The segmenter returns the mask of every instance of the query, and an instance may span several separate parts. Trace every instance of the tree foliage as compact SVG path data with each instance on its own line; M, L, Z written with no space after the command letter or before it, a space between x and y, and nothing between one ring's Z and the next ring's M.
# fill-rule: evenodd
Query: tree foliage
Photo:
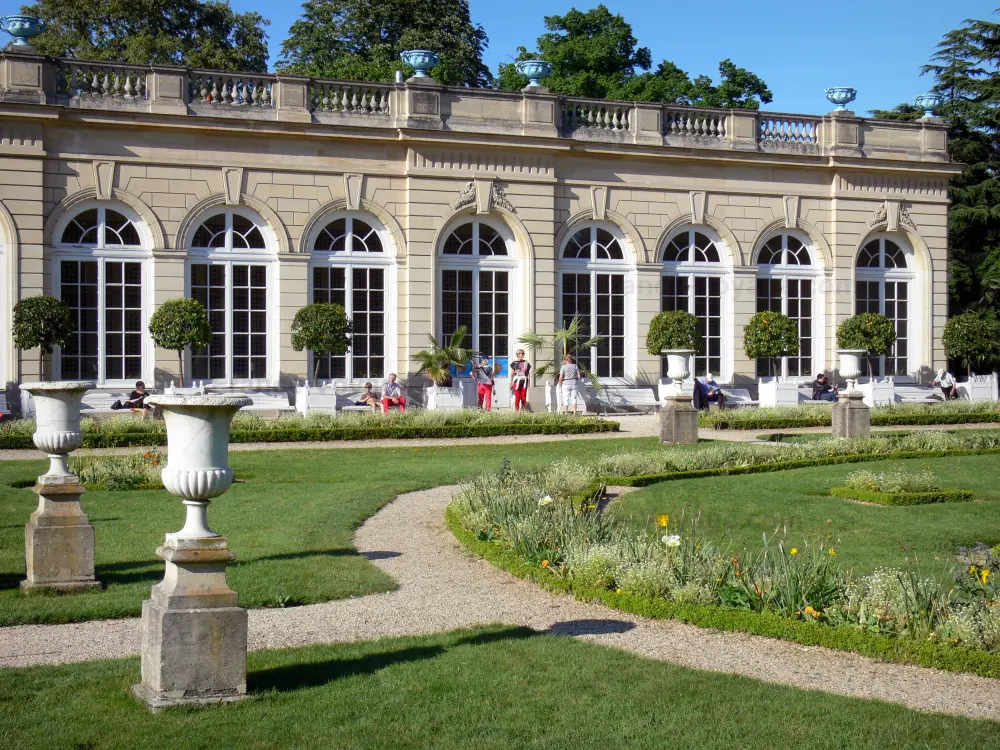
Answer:
M392 82L396 69L404 69L399 53L408 49L430 49L438 54L441 62L430 72L439 84L486 87L492 85L492 75L481 59L488 42L485 29L471 21L468 0L384 0L374 3L363 0L305 0L302 17L293 24L282 46L282 56L278 63L279 70L298 74L361 81Z
M313 381L317 383L321 356L345 354L351 345L352 322L347 318L345 308L338 304L320 303L313 303L299 309L294 316L291 329L291 344L294 351L311 350L316 356Z
M648 353L652 355L659 355L668 349L691 349L698 353L702 352L704 347L704 340L698 325L698 317L686 311L668 311L659 313L652 318L647 335L646 344Z
M266 72L268 55L265 28L270 23L256 12L237 13L223 0L57 0L39 0L33 4L21 7L24 13L42 18L46 23L46 30L32 41L32 45L45 54L93 60L113 60L135 65L168 64L237 71Z
M639 46L630 24L602 4L585 12L574 9L562 16L554 15L545 17L546 32L537 39L537 52L519 46L517 61L541 58L553 64L553 74L544 82L553 92L568 96L657 102L716 107L757 109L762 104L772 101L772 94L761 78L725 59L719 65L720 83L715 85L709 76L700 75L693 79L673 62L663 60L653 71L650 49ZM517 90L527 85L527 78L517 73L513 62L499 65L497 83L500 89Z
M459 368L465 367L469 362L473 354L472 350L464 345L468 331L466 326L459 326L446 343L440 345L433 335L428 334L429 348L416 352L413 356L413 360L422 372L437 385L441 386L450 385L452 379L451 372L452 365Z
M949 154L953 160L966 165L962 174L952 180L949 191L952 204L949 215L950 272L949 278L952 313L996 307L1000 302L1000 23L969 19L959 28L946 33L922 73L933 76L932 91L943 96L944 102L938 113L949 126ZM907 103L888 110L873 110L874 116L887 119L910 120L922 116L920 110Z
M778 357L798 354L800 345L797 324L789 316L773 311L762 311L755 314L744 327L744 351L747 357L753 360Z
M40 295L19 300L13 308L12 331L14 346L23 351L39 347L39 377L42 377L43 354L52 352L54 346L66 346L77 329L71 310L63 301L47 295Z
M185 378L182 352L188 347L194 350L207 346L211 343L212 333L210 323L205 309L201 303L196 300L188 298L175 298L166 301L154 312L149 321L149 331L157 347L178 352L180 383L183 387Z
M1000 327L993 316L987 316L976 313L965 313L950 318L944 327L942 341L946 355L949 359L961 361L971 377L973 367L996 359L1000 354Z
M582 321L577 315L569 323L549 336L543 336L532 331L519 337L519 342L527 346L533 356L538 350L546 351L546 361L536 365L534 370L535 376L557 379L565 354L569 353L577 359L577 365L583 378L589 380L596 388L600 388L599 378L588 369L587 364L590 360L590 350L600 344L603 338L598 336L587 337Z
M896 341L896 333L894 325L886 316L876 313L860 313L846 319L837 329L837 344L839 349L856 349L865 350L870 355L888 355ZM872 376L872 363L869 356L869 375Z

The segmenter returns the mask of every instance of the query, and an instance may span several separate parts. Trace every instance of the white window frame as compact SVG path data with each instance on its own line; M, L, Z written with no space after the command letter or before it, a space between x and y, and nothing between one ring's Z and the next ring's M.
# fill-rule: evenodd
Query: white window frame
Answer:
M381 378L354 378L353 373L353 353L350 349L345 356L345 378L336 378L334 382L349 385L371 382L380 386L397 367L398 325L397 279L396 253L391 234L377 218L368 213L353 211L338 211L325 216L312 231L307 246L310 250L310 260L308 274L308 298L311 304L314 300L313 268L345 268L345 311L349 320L353 320L353 268L380 268L384 270L384 299L385 333L383 339L385 376ZM326 251L313 249L323 230L331 223L342 218L347 219L346 230L347 234L346 251ZM353 251L353 218L363 221L375 230L383 248L382 252ZM310 349L307 381L315 370L315 356Z
M695 315L696 303L696 290L695 277L720 278L720 373L712 373L723 382L732 382L733 372L733 354L734 329L732 304L733 294L732 269L728 263L729 257L728 250L715 230L703 225L691 225L674 232L663 242L658 254L662 266L659 292L660 306L662 308L663 277L686 278L688 286L688 312ZM720 259L718 263L695 260L694 237L696 233L706 236L714 245ZM666 249L677 237L688 233L689 258L683 261L663 261ZM696 371L697 355L693 355L689 362L689 371L697 378L705 374Z
M812 283L811 366L811 372L789 378L795 382L811 382L815 373L823 371L826 359L821 355L825 350L823 313L824 309L824 298L821 281L823 277L822 267L819 262L819 253L807 237L797 232L786 231L774 233L761 243L757 252L757 269L754 292L755 310L757 301L756 279L781 279L781 313L788 316L788 280L806 280ZM776 237L783 237L782 258L780 264L759 264L759 258L764 246ZM788 240L789 236L802 243L809 257L810 265L788 265ZM788 357L781 357L780 372L776 374L783 379L788 379Z
M141 269L141 375L139 379L152 382L154 378L153 356L154 346L148 330L148 322L153 308L154 292L154 277L151 234L145 223L133 209L125 204L109 201L90 200L82 203L56 223L50 239L54 261L52 270L53 296L61 299L61 261L96 261L98 272L98 376L95 381L98 387L133 388L137 378L106 379L106 260L140 263ZM105 246L104 241L105 215L108 208L122 215L133 224L139 236L140 245L119 245ZM97 242L93 244L62 243L62 236L69 223L82 213L95 208L98 210ZM62 379L61 348L56 346L52 355L53 373L56 379Z
M186 242L187 256L185 267L185 296L191 299L191 266L197 264L222 265L226 266L226 365L224 378L204 379L206 385L226 386L274 387L278 385L280 364L280 268L276 256L277 241L274 232L265 220L250 209L215 206L207 210L193 224ZM267 281L267 372L265 378L233 378L233 265L266 265ZM221 213L226 213L226 245L222 248L192 248L194 235L204 221ZM237 214L249 220L258 227L265 241L266 249L232 249L232 216ZM189 347L185 353L185 372L193 383L192 354Z
M890 376L897 380L914 381L915 365L920 359L914 354L922 340L922 332L920 324L920 316L915 313L916 307L914 294L918 292L914 250L902 235L886 232L881 232L868 236L861 244L855 257L854 268L855 277L852 286L852 316L857 309L857 281L879 282L879 312L884 315L886 306L886 282L907 282L907 337L906 374ZM885 243L888 239L901 249L906 264L904 268L885 268ZM879 241L879 267L863 267L858 265L860 254L873 241ZM879 355L878 360L877 377L885 378L885 355Z
M568 273L577 274L589 273L591 288L590 330L593 336L597 328L597 307L596 300L598 275L617 274L624 276L625 311L624 315L625 339L624 376L601 376L598 381L607 385L629 385L634 383L636 371L636 323L638 315L637 300L637 269L632 261L633 255L631 246L621 229L610 222L593 221L573 227L566 235L559 249L557 268L558 327L563 327L563 275ZM623 256L622 260L597 258L597 229L602 229L610 233L619 243ZM588 228L591 233L591 250L589 259L563 257L570 240L582 230ZM592 347L588 369L596 373L597 347Z

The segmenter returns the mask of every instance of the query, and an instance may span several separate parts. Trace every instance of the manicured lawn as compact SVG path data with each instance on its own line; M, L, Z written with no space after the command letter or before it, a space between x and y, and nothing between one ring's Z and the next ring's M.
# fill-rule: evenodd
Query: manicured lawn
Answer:
M839 549L840 564L858 573L867 573L880 566L903 566L916 560L925 573L945 577L954 565L956 548L982 541L991 546L1000 543L1000 455L982 455L830 466L762 474L668 481L631 494L625 500L624 510L636 525L648 525L658 514L667 513L674 519L700 511L699 531L736 551L760 545L762 534L771 534L777 529L786 528L790 545L799 544L811 535L832 536ZM826 494L832 486L843 485L846 475L860 468L875 471L901 467L932 470L946 487L973 490L978 501L905 507L872 507L834 498Z
M495 446L233 453L230 460L239 480L227 494L213 502L208 515L213 528L227 536L238 560L228 568L228 579L246 608L311 603L390 590L396 583L357 553L352 542L353 532L362 522L399 493L450 483L499 465L505 455L517 467L541 466L570 455L585 460L607 451L655 445L655 439L625 439L617 440L582 440ZM165 534L183 526L183 505L165 491L88 492L81 502L96 530L97 577L107 586L104 592L56 596L21 596L17 586L24 575L23 526L38 502L32 491L10 486L31 481L48 466L44 461L0 462L0 626L33 622L59 622L137 616L152 584L162 579L163 563L153 554Z
M912 711L898 706L764 684L745 678L702 672L648 660L562 636L537 635L526 629L496 628L423 637L253 653L249 662L249 698L238 704L199 710L172 710L154 716L130 696L129 687L140 678L136 659L0 671L0 746L15 748L87 747L92 748L216 748L326 747L348 750L364 748L448 748L577 750L581 748L755 748L990 747L996 742L997 724Z

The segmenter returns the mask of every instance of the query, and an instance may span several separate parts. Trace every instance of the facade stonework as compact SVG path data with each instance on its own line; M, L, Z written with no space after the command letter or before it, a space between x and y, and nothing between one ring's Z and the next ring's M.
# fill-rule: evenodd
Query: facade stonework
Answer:
M38 379L37 352L15 352L10 336L11 307L19 299L44 292L68 300L80 319L77 343L47 359L45 377L95 378L109 388L140 378L162 384L178 378L176 354L155 349L146 331L148 318L166 299L188 295L207 303L217 335L209 351L192 354L187 372L215 386L289 387L313 376L312 355L292 350L289 330L296 310L312 301L341 301L356 324L351 355L323 362L320 377L362 382L394 372L416 384L412 354L461 324L469 325L472 346L494 356L512 356L524 332L550 333L577 313L606 343L586 355L599 375L618 382L652 384L661 379L661 360L645 352L650 317L664 309L688 309L703 319L709 349L695 362L696 371L711 369L719 381L752 382L763 369L743 356L742 327L758 309L779 309L797 319L806 352L771 366L793 378L836 368L835 326L860 309L882 311L896 319L901 349L879 364L882 374L916 379L945 361L939 337L947 315L947 182L959 169L946 158L946 126L932 117L913 123L870 121L842 112L816 117L562 99L538 89L517 93L443 88L432 84L366 85L278 76L209 76L172 68L91 67L72 61L6 53L0 73L0 196L2 360L7 381Z

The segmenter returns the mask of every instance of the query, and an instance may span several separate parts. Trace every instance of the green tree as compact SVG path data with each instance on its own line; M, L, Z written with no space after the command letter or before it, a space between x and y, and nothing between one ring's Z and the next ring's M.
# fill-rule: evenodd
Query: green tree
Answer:
M967 374L971 377L973 366L996 359L1000 353L1000 328L994 318L975 313L964 313L948 319L943 331L942 340L946 355L949 359L961 361L967 370Z
M665 350L678 349L690 349L698 353L702 352L704 347L704 339L699 330L698 317L686 311L667 311L656 314L651 320L646 340L647 352L652 355L661 355Z
M545 80L545 85L556 93L568 96L754 109L772 100L771 92L760 78L726 59L719 64L720 84L714 85L710 77L702 75L692 80L686 72L670 61L662 61L653 72L649 48L639 47L630 24L602 4L586 12L573 9L562 16L554 15L545 17L546 33L537 39L537 53L519 46L516 61L540 58L553 64L553 74ZM527 78L517 73L514 63L501 63L497 77L498 88L517 91L527 85Z
M134 65L167 64L235 71L264 72L267 68L268 53L264 27L270 23L256 12L237 13L223 0L61 0L39 0L33 4L22 6L22 12L41 18L46 22L46 30L31 42L42 53L57 56L70 56L82 59L119 61Z
M352 323L347 317L345 309L339 304L313 303L299 309L294 317L291 329L291 341L293 350L298 351L305 349L311 350L315 356L314 383L318 383L318 374L322 356L343 354L347 352L351 344Z
M211 326L205 309L201 303L196 300L188 298L176 298L165 301L150 317L149 331L157 347L178 352L180 386L184 386L185 374L182 353L189 346L192 351L209 345L212 337Z
M896 341L896 333L894 325L886 316L876 313L860 313L846 319L837 329L837 344L839 349L858 349L865 350L868 354L869 377L874 377L873 370L872 355L888 355Z
M459 368L465 367L469 362L473 354L472 350L464 345L468 330L465 326L460 326L453 333L447 343L440 345L433 335L428 334L429 348L415 353L412 360L417 363L420 370L438 386L450 385L452 379L451 372L452 365Z
M492 75L481 59L488 42L485 29L471 21L468 0L384 0L374 3L363 0L305 0L302 17L293 24L282 46L282 56L278 63L279 70L298 74L351 80L391 82L396 70L403 68L399 53L408 49L429 49L439 54L439 64L430 72L436 81L443 84L483 87L492 85Z
M577 365L582 376L591 382L596 389L601 387L598 376L590 372L583 360L590 361L590 350L602 341L602 337L585 337L582 321L577 315L569 323L549 336L545 336L532 332L527 333L519 337L519 342L527 346L533 355L539 350L547 350L548 361L536 365L534 372L536 377L558 378L560 368L563 362L564 355L568 353L577 358Z
M35 348L39 348L39 380L43 377L43 357L45 353L51 353L54 346L66 346L75 332L76 328L71 309L62 301L46 294L22 299L16 303L13 309L12 329L14 346L23 351Z
M744 351L749 360L768 359L769 368L773 368L774 359L783 356L798 354L800 345L797 324L789 316L773 311L762 311L755 314L744 327Z

